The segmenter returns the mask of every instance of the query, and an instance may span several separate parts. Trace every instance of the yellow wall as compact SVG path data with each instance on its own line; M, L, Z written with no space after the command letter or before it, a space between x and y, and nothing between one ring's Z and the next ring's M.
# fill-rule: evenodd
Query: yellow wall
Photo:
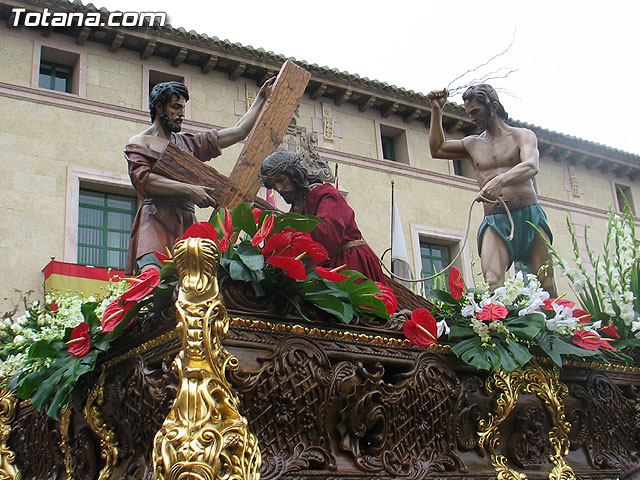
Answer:
M33 39L13 35L5 28L0 34L0 82L4 82L22 86L30 86L31 82L33 51Z

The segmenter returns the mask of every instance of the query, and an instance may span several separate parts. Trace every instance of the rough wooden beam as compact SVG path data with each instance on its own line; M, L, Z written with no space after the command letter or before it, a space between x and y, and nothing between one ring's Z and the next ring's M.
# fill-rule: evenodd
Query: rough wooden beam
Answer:
M397 111L399 107L399 103L398 102L394 102L389 105L382 111L382 115L384 118L388 117L393 114Z
M206 55L205 59L201 67L201 72L204 74L208 74L216 66L218 59L218 57L213 55Z
M630 166L625 165L621 165L614 168L613 169L613 173L618 177L623 177L629 174L632 170Z
M547 156L552 154L555 150L555 146L549 144L541 143L539 146L540 156Z
M276 75L276 72L266 69L263 73L258 79L257 84L258 86L262 86L268 79Z
M568 157L572 155L572 152L568 150L563 150L565 151L556 151L554 152L552 158L553 156L554 161L559 162L559 163L565 161Z
M152 40L147 40L140 54L141 59L144 60L148 59L152 54L155 49L156 45L156 42Z
M463 127L464 123L462 120L458 120L451 124L447 130L447 133L452 134L452 133L456 133L458 131Z
M586 168L589 170L598 167L603 164L605 160L595 157L586 163Z
M359 109L361 112L365 112L373 106L377 100L378 99L374 96L366 96L364 101L360 104Z
M343 104L348 101L351 97L353 92L351 89L347 89L338 97L335 100L335 104L339 106Z
M181 65L187 56L188 52L187 48L183 47L179 49L178 49L175 54L172 60L172 65L175 67Z
M327 84L321 83L316 88L311 91L310 96L311 100L316 100L326 92L327 88Z
M636 179L640 177L640 169L636 168L637 169L633 169L631 173L629 174L629 178L631 181L635 181Z
M124 38L124 33L120 32L118 32L111 43L109 49L112 52L117 52L122 45Z
M577 155L572 155L568 160L571 165L576 166L586 163L589 157L585 154L575 154Z
M229 74L229 77L232 81L237 79L238 78L243 74L246 69L246 63L240 62L239 64L238 62Z
M311 74L288 59L283 65L273 86L271 94L260 112L257 120L229 177L229 181L222 197L221 205L234 208L239 204L246 201L253 201L261 185L258 176L263 159L270 154L277 150L288 127L291 119L310 79Z
M603 161L603 163L598 167L599 169L603 174L607 174L612 171L615 165L613 162L607 161Z
M76 43L79 45L84 45L89 36L91 30L90 28L85 26L81 28L77 38L76 39Z
M413 108L411 112L403 118L405 123L409 123L415 120L420 117L420 116L423 112L421 109L417 108Z

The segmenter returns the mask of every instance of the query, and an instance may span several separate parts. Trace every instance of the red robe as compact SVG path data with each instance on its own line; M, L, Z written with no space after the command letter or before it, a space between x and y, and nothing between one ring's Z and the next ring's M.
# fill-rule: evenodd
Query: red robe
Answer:
M337 189L327 182L313 188L306 197L302 213L314 215L323 220L325 224L316 226L311 233L313 240L323 245L329 253L329 267L333 268L346 264L345 269L359 271L372 280L386 284L385 278L380 265L378 258L368 245L364 245L341 249L347 242L363 239L355 221L355 213Z
M176 240L182 236L185 230L196 222L194 203L185 196L152 196L146 192L145 187L147 179L160 155L159 153L137 144L128 144L124 150L132 184L138 193L140 200L140 204L133 224L125 271L130 275L136 267L136 259L155 250L165 253L165 247L172 248ZM210 130L195 135L171 133L171 141L181 149L187 151L203 162L222 154L217 139L217 131Z

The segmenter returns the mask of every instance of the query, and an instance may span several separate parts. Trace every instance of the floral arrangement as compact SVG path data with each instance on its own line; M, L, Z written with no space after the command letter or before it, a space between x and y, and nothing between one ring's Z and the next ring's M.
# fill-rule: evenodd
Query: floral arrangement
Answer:
M460 272L454 266L449 274L448 291L437 289L432 291L435 307L433 313L442 320L437 323L432 313L425 310L416 310L403 327L405 335L416 346L429 346L446 334L454 352L461 360L477 368L487 370L497 370L501 368L508 372L524 365L534 357L529 348L535 347L550 357L558 366L562 366L562 356L570 356L581 358L592 357L601 362L616 360L630 362L631 358L616 349L624 345L614 323L595 319L585 310L576 306L574 302L561 298L552 298L541 287L536 275L524 275L520 272L505 281L505 286L490 292L487 285L480 285L476 288L466 288Z
M547 245L562 275L568 279L583 308L589 312L592 318L614 326L621 338L616 344L619 348L640 346L640 251L635 233L634 216L627 201L620 215L610 209L607 228L607 232L602 255L596 255L590 247L585 226L585 248L590 263L585 262L581 257L577 238L571 222L567 219L568 228L572 238L573 250L573 258L571 263L561 258L552 246Z
M300 301L304 299L333 315L346 324L350 323L354 315L386 319L397 309L397 301L391 289L367 278L357 271L345 270L340 267L332 269L320 266L328 259L328 253L322 245L314 241L309 233L322 221L316 217L291 213L278 214L272 211L255 209L250 203L243 203L231 211L224 208L208 223L195 224L193 228L200 229L200 235L217 242L222 253L221 264L229 273L232 279L250 283L256 296L263 296L267 292L285 297L297 310L305 320L309 320L302 311ZM236 237L241 239L232 244L231 239Z

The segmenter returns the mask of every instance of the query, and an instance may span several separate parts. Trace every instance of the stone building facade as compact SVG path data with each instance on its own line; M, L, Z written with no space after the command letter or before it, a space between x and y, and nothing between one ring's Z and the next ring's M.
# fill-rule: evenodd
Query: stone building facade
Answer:
M255 96L261 82L278 71L285 57L168 26L126 27L13 27L14 7L35 11L97 12L93 7L59 0L0 0L0 152L0 187L3 195L0 204L0 311L5 311L17 302L15 289L42 291L42 270L52 258L62 262L121 266L127 245L127 224L137 201L128 177L122 151L129 138L149 126L148 94L151 84L178 79L188 85L191 95L183 128L187 133L235 125ZM339 164L339 183L357 214L358 225L378 256L390 246L390 183L393 179L404 233L414 273L453 256L462 246L468 209L478 189L469 166L431 158L428 146L429 105L425 95L344 72L298 62L313 75L296 113L288 141L310 147L332 166ZM558 252L568 257L572 248L565 222L567 216L581 236L586 225L597 247L604 236L609 205L619 209L618 188L625 192L637 212L640 207L640 156L518 122L510 123L531 128L537 133L542 161L536 183L541 204L547 212ZM457 263L467 279L480 272L474 232L481 219L481 208L474 209L472 235ZM461 107L448 105L444 121L448 137L461 138L475 130ZM242 147L236 144L210 165L228 175ZM569 288L561 281L560 292ZM210 212L198 211L203 219Z

